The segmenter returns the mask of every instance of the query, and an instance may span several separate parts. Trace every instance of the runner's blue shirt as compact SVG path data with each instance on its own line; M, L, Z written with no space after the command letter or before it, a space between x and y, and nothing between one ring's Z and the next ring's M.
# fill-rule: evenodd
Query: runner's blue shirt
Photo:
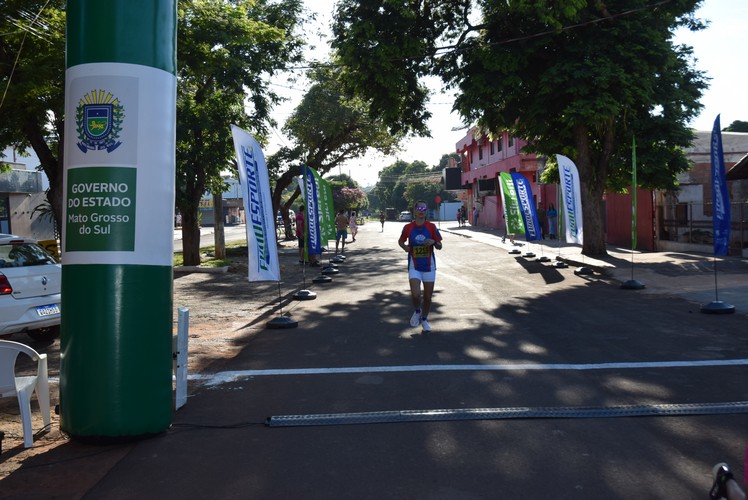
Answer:
M424 221L423 225L419 226L415 221L405 225L399 240L401 242L408 240L409 249L408 256L408 262L414 261L414 269L423 272L428 272L436 269L434 246L425 246L423 242L427 239L432 239L436 241L442 241L442 237L434 224L428 221Z

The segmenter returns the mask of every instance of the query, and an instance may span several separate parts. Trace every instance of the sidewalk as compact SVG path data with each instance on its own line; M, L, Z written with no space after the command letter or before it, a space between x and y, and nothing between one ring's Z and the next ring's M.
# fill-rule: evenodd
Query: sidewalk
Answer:
M458 227L456 221L443 221L439 231L447 232L510 251L517 248L520 252L518 258L529 251L536 255L532 260L542 256L548 257L552 261L561 261L572 267L586 267L597 273L623 283L633 279L643 284L646 288L632 292L671 295L682 297L701 305L718 300L734 306L736 313L748 314L748 260L735 257L719 257L715 259L712 255L695 253L634 251L616 246L607 246L608 256L601 258L592 258L582 255L580 245L571 244L558 240L546 240L529 243L516 238L514 246L507 240L502 243L503 231L491 228L467 226ZM715 283L715 265L716 269L716 288Z

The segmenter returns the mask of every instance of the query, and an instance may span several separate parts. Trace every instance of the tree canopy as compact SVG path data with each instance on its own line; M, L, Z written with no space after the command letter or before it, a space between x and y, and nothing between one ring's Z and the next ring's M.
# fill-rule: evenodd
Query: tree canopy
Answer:
M64 123L65 22L64 1L5 0L0 17L0 108L0 151L11 145L20 150L31 148L40 160L40 165L50 182L47 198L53 209L57 230L61 230L62 198L62 170Z
M177 55L178 71L177 104L177 182L176 203L182 215L184 262L187 266L199 264L199 201L206 191L221 193L225 186L221 173L233 166L234 150L229 125L233 123L249 131L262 142L268 131L272 106L281 100L269 86L270 78L289 64L300 61L303 41L295 35L300 22L302 3L298 0L283 0L275 3L265 0L180 0L179 7Z
M284 126L284 130L294 143L293 147L283 147L268 159L269 168L276 178L273 194L273 206L279 208L285 217L299 193L282 202L283 192L300 173L300 164L306 164L322 175L352 159L363 157L371 148L388 155L397 151L403 133L390 134L383 120L372 117L367 100L345 96L340 81L340 74L335 68L319 66L309 71L308 76L313 83Z
M735 120L728 126L722 129L723 131L730 132L748 132L748 121Z
M696 31L704 26L692 15L700 0L674 0L652 4L644 0L521 0L514 2L480 2L481 13L471 13L471 0L425 0L417 4L386 1L341 0L336 14L334 47L345 67L345 82L349 91L372 98L392 129L410 128L417 131L424 122L425 98L419 93L392 100L392 92L401 92L404 79L412 89L421 76L436 75L457 92L455 108L466 121L489 131L509 130L511 135L529 140L526 151L548 156L563 154L575 160L581 177L585 235L583 251L586 255L606 254L602 199L606 188L621 189L630 174L632 139L636 136L640 186L665 188L674 187L676 174L689 168L684 151L694 136L686 124L702 109L699 100L708 83L702 73L692 68L692 48L672 44L674 28L683 26ZM417 28L412 30L400 29L407 19Z
M439 195L445 201L450 200L450 194L444 190L441 178L441 172L450 156L449 154L445 154L438 165L430 167L424 162L420 161L408 162L400 160L382 169L379 174L379 180L371 192L370 197L376 198L378 209L394 208L398 211L403 211L413 206L416 201L421 199L426 200L433 208L435 195Z

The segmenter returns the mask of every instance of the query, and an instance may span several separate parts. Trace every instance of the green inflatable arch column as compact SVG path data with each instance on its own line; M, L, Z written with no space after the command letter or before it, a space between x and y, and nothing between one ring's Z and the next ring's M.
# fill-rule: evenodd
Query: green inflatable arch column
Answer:
M177 0L70 0L67 4L67 38L65 95L64 216L62 236L62 308L60 392L62 429L75 439L108 441L141 437L165 431L172 421L172 283L175 162L176 59Z

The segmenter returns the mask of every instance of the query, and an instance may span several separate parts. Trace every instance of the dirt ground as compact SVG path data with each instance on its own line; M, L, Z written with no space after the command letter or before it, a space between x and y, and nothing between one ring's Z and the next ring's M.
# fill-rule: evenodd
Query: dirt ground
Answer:
M193 373L219 370L222 362L234 356L252 336L263 330L266 322L279 314L280 306L287 307L293 296L303 285L302 267L298 262L298 250L295 242L286 241L279 243L279 254L282 282L249 283L247 253L230 256L231 264L226 272L184 272L175 267L174 278L174 316L173 331L176 336L178 308L185 307L189 308L189 343L188 372ZM22 466L28 458L53 452L55 448L71 441L59 430L59 416L52 412L50 429L44 430L36 398L32 398L33 429L36 435L33 448L25 449L18 405L15 397L0 399L0 430L6 434L0 444L0 481ZM13 334L3 339L25 343L39 352L47 354L50 383L51 408L59 403L59 338L52 342L34 341L25 334ZM17 364L17 373L33 373L37 364L20 358ZM307 284L318 273L306 269Z

